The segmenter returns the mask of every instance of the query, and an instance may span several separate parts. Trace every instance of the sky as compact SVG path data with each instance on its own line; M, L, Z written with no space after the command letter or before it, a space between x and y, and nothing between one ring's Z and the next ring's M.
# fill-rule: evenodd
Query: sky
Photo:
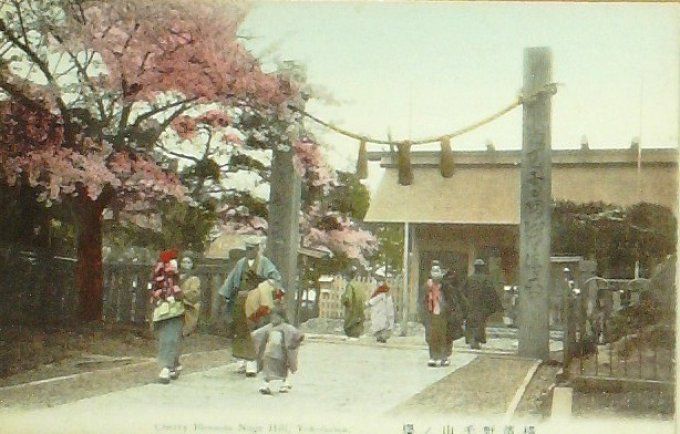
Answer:
M315 100L308 102L307 110L318 117L359 134L385 139L389 130L394 139L418 138L451 132L492 114L510 103L522 88L524 47L550 46L553 56L553 81L560 83L552 108L552 147L557 149L578 148L584 134L591 148L629 147L632 137L640 137L642 147L678 147L680 40L680 6L675 4L609 4L425 2L255 2L238 33L250 38L245 44L267 66L278 60L292 60L305 65L308 82L332 97L333 101ZM501 119L452 141L453 149L484 149L488 140L498 149L521 149L522 111L519 107ZM330 162L339 169L351 170L355 165L358 142L321 129L315 130L318 138L329 147ZM368 184L374 184L380 175L373 164ZM369 146L369 150L381 150L378 145Z

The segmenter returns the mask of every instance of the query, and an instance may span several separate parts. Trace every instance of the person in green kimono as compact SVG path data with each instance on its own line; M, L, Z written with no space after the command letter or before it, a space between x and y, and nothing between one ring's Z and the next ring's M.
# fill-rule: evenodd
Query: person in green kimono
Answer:
M254 289L265 280L270 280L276 288L281 288L281 275L273 263L266 257L260 253L260 244L258 240L251 239L245 242L245 257L239 260L229 274L224 284L219 288L218 293L226 299L227 305L227 314L231 320L233 339L232 346L232 356L239 361L239 372L245 372L246 376L253 377L257 374L256 352L251 336L251 332L258 327L266 324L267 318L263 319L256 324L248 320L245 313L245 306L249 291Z
M341 297L341 303L344 307L345 312L344 317L344 330L346 335L350 338L357 338L363 334L364 330L365 312L364 314L365 304L365 296L359 287L352 281L356 274L356 267L352 267L348 273L348 283L345 291Z

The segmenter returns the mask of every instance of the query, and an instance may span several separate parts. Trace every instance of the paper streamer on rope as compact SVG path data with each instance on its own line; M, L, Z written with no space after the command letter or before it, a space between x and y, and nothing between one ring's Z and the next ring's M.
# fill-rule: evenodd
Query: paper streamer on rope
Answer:
M491 122L503 116L516 108L534 100L539 95L544 94L555 95L558 83L549 83L531 94L520 94L507 106L492 114L469 125L444 135L428 137L401 142L393 141L389 134L387 140L357 134L326 122L289 103L288 108L310 119L323 126L343 135L360 141L359 157L357 163L357 175L362 179L367 178L367 160L366 143L382 144L389 145L391 154L393 145L398 146L398 159L399 181L400 185L410 185L413 180L413 176L410 159L410 149L412 145L430 144L439 142L441 146L440 170L443 177L452 177L454 170L454 160L450 145L450 139L465 134Z
M454 172L454 161L453 154L450 143L450 139L447 137L443 137L440 143L441 148L440 157L440 170L443 177L448 178L452 177Z
M368 160L366 144L366 140L361 140L360 143L358 156L356 170L356 174L359 179L366 179L368 176Z
M413 173L412 171L410 154L411 142L407 141L398 144L398 180L400 185L411 185L413 181Z

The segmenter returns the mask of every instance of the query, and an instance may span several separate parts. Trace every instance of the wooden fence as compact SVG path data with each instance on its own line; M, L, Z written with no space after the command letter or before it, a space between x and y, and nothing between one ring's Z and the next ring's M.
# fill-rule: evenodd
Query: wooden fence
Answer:
M78 322L79 303L75 282L75 272L76 260L71 258L39 256L28 252L0 251L0 309L0 324L49 325L57 326ZM103 319L108 322L142 324L147 322L151 312L148 290L154 264L127 259L104 263ZM225 304L217 294L217 290L223 283L237 258L231 257L227 259L201 259L196 262L194 273L201 279L202 301L200 319L201 323L223 326ZM320 290L319 305L320 316L330 318L343 318L343 309L339 302L339 298L348 283L341 277L335 277L329 291ZM379 284L372 278L360 277L354 280L364 292L367 299ZM401 279L387 282L391 286L397 312L401 310Z
M139 264L119 262L115 263L104 263L104 320L116 322L130 322L138 324L146 322L150 314L150 307L148 289L153 264ZM201 279L201 309L200 318L213 322L219 318L220 314L221 300L217 294L217 290L223 283L233 264L230 260L198 260L193 273Z
M649 281L642 279L629 280L594 277L585 282L581 288L570 291L567 315L567 329L565 335L565 370L575 381L598 379L643 382L651 384L671 384L674 380L674 340L673 320L659 315L659 306L649 290Z
M32 253L8 250L2 250L0 254L0 315L1 323L12 324L58 324L75 318L77 314L77 295L73 289L75 285L74 277L75 265L75 260L67 258L46 258Z
M9 324L27 324L58 325L77 322L79 308L77 291L75 285L75 259L56 257L41 257L30 253L2 251L0 255L0 297L3 301L0 305L0 323ZM127 262L104 263L104 276L103 319L112 322L143 324L148 320L150 306L148 292L148 287L154 264ZM224 304L216 292L225 279L234 262L229 259L203 259L196 262L195 274L201 279L202 304L201 315L202 321L217 322L222 316Z

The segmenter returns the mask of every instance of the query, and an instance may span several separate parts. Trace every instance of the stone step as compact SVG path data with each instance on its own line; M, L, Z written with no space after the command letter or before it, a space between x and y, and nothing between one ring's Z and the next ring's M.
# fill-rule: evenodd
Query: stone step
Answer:
M516 328L512 328L500 326L501 327L492 326L486 328L486 332L488 337L499 338L517 338L517 334L518 332ZM550 340L563 340L563 331L555 330L550 330Z

